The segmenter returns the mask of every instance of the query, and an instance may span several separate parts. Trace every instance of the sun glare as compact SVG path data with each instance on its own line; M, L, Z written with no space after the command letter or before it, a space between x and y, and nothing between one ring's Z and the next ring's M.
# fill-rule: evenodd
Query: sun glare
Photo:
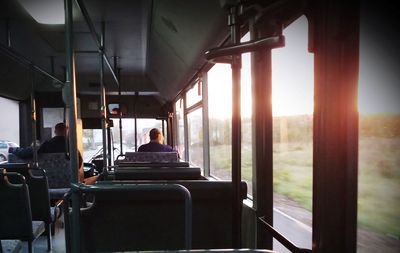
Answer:
M273 50L272 55L272 73L273 91L272 95L273 111L273 116L281 116L313 114L313 55L307 51L307 21L305 17L301 17L287 28L284 32L286 43L284 48ZM215 96L216 93L219 99L209 99L210 116L217 118L227 118L231 117L232 98L231 85L232 81L230 64L217 64L208 72L209 92L209 96ZM242 118L251 117L252 96L250 87L251 85L250 54L242 54L243 65L241 77L242 86L241 95Z

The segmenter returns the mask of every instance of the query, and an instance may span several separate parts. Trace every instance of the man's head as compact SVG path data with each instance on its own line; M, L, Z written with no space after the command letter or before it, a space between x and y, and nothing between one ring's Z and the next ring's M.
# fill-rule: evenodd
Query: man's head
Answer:
M158 142L162 144L164 140L163 134L162 133L159 129L155 128L154 128L152 129L151 129L149 134L150 138L150 141L154 142Z
M67 136L68 127L63 123L62 122L55 125L55 135L58 136Z

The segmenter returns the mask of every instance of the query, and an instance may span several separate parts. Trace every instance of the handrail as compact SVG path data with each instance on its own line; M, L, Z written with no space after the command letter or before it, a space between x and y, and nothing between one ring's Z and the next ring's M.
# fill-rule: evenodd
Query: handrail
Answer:
M97 33L94 25L85 6L83 1L81 0L75 0L75 1L83 16L88 26L92 36L96 44L98 49L101 53L107 66L109 69L117 86L119 87L120 85L119 81L108 59L101 42L101 39Z
M285 42L285 39L283 35L278 35L280 36L275 36L263 38L259 39L232 45L225 46L211 49L205 52L205 56L207 60L216 63L222 62L223 63L231 63L230 57L235 54L240 54L260 50L264 48L275 48L284 46Z
M0 42L0 51L3 51L5 55L15 60L19 63L27 68L31 68L40 73L48 77L54 81L64 85L64 82L60 80L51 74L34 64L32 61L21 55L13 49L4 45Z
M185 199L185 247L188 251L192 246L192 202L191 195L188 189L182 185L176 184L132 184L126 185L122 184L116 185L109 185L105 184L100 186L94 185L75 184L71 184L71 188L72 194L90 193L99 192L128 191L138 190L153 191L163 191L167 190L172 191L176 191L182 193ZM70 195L66 195L65 198L68 199Z
M298 246L285 237L264 220L264 217L258 217L258 220L263 224L264 224L267 231L268 232L285 247L289 250L294 253L312 253L312 250L298 247Z

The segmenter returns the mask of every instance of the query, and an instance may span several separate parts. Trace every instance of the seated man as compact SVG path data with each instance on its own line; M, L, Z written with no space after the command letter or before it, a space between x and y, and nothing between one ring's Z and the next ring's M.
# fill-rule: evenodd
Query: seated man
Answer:
M65 153L68 149L67 144L68 132L68 128L63 122L56 124L55 129L55 136L51 139L43 143L39 148L37 152L40 153ZM93 184L97 180L97 176L92 177L84 179L83 158L78 150L79 162L79 180L87 184ZM30 153L26 152L24 154L24 158L33 158L33 149L30 149ZM13 152L18 156L20 156L21 151L17 152Z
M150 142L146 144L141 145L138 150L138 152L176 152L171 146L163 144L164 138L162 133L159 129L155 128L151 129L151 130L149 134L150 138Z

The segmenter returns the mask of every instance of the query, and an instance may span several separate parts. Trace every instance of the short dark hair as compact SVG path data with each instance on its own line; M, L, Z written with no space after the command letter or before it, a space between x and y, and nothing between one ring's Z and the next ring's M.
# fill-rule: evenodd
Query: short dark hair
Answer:
M150 130L149 137L150 135L150 140L154 140L158 138L158 137L161 133L159 129L155 128L154 128Z
M65 123L62 122L55 125L55 132L58 134L65 134L66 132L67 127L66 127Z

